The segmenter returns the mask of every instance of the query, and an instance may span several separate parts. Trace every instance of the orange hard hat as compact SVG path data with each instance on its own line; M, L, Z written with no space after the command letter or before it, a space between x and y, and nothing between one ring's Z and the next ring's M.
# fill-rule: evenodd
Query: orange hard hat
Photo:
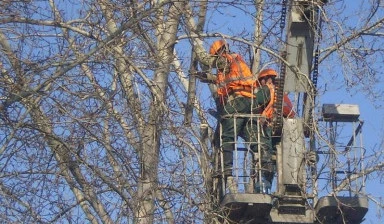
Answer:
M261 71L260 70L258 77L258 79L260 79L267 76L272 76L277 77L277 72L273 69L265 69Z
M226 45L226 41L224 40L218 40L214 42L213 43L210 48L209 53L212 55L216 55L218 53L219 49Z

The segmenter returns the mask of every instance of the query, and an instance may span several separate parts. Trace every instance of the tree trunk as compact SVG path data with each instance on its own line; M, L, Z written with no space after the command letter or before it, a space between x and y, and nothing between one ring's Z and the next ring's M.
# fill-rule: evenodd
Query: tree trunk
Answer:
M158 188L158 176L157 172L158 168L160 144L160 140L163 124L164 115L167 113L165 103L168 84L168 77L170 70L170 66L174 59L173 52L176 41L178 27L181 14L182 2L174 2L165 15L160 9L157 15L158 21L163 21L163 23L159 23L157 38L156 61L157 67L155 71L154 83L157 87L153 89L153 96L148 121L143 129L142 136L142 147L139 151L141 166L141 176L138 185L137 200L138 198L138 205L135 212L137 223L153 223L154 219L154 213L156 197Z

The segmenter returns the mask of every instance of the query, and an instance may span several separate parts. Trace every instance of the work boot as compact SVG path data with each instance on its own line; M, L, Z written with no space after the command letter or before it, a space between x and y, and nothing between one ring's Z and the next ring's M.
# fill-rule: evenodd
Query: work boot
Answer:
M235 181L233 176L228 176L226 180L226 187L229 191L229 193L233 193L231 194L237 193L237 185L236 181Z

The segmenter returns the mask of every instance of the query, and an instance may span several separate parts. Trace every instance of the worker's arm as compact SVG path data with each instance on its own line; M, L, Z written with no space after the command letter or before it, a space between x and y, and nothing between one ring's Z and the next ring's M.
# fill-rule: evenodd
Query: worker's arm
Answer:
M199 72L191 73L189 74L192 75L199 79L201 82L206 83L214 83L216 82L216 78L217 76L210 73L211 72L197 71Z
M261 86L263 87L258 88L256 93L255 94L255 95L257 97L253 98L252 112L257 114L261 114L265 108L268 104L270 99L270 91L268 87L266 86Z
M267 106L270 101L270 91L268 87L269 86L262 86L258 92L256 94L256 101L257 105L263 107Z
M229 63L227 58L223 56L214 55L210 55L204 48L202 45L202 41L198 39L193 39L193 50L196 56L196 57L204 71L211 71L212 68L216 68L222 70L228 67L230 63Z
M204 51L199 48L201 47L194 48L196 58L200 63L200 67L204 70L202 71L196 72L190 75L194 75L198 78L203 82L208 83L215 83L216 81L217 76L212 74L211 72L212 68L215 68L225 73L229 71L230 69L230 64L227 58L223 56L216 56L218 55L213 56Z
M207 52L202 45L202 41L201 41L197 39L193 39L192 45L193 43L193 49L198 61L202 64L202 67L207 67L212 68L214 65L217 58L216 56L213 56L207 53Z

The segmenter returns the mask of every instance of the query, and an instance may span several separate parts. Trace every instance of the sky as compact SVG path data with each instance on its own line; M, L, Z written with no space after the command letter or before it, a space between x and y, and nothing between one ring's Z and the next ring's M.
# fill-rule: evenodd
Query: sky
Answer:
M383 150L383 146L382 142L384 130L384 111L382 99L379 98L379 101L372 100L362 91L353 87L348 90L342 88L340 89L335 86L330 85L330 81L326 84L330 86L318 100L323 103L337 103L354 104L359 106L360 114L360 120L364 121L362 132L363 140L363 147L367 150L366 154L371 155L375 155L374 152L381 151ZM382 180L381 181L376 174L368 176L366 184L366 194L374 196L383 203L384 196ZM377 205L370 200L368 213L366 214L364 223L367 224L384 222L384 218L382 217L383 209L376 206ZM343 5L345 6L345 13L356 14L353 12L358 12L364 8L364 3L369 2L360 0L358 1L346 1L350 4ZM358 19L358 13L354 16L350 17L348 22L355 23L354 25L358 25L360 22ZM383 88L383 80L379 80L379 83L376 83L376 88L381 89ZM384 8L382 7L377 11L381 18L384 16ZM318 81L324 86L326 82L324 77ZM371 158L367 158L365 163L368 163ZM326 77L326 73L322 75ZM350 130L343 130L346 132Z
M355 104L359 106L360 112L360 119L364 121L363 132L363 140L364 146L367 150L367 154L373 154L373 151L379 151L383 145L379 145L384 137L384 111L383 102L378 102L368 99L365 93L359 91L360 89L351 87L348 91L343 88L339 88L344 82L342 71L338 68L331 68L325 67L324 70L321 63L320 68L319 87L327 90L323 92L316 98L320 105L326 103L336 103ZM253 26L249 20L249 15L245 16L244 12L252 13L251 10L253 6L250 4L244 8L226 7L220 7L215 17L209 17L207 21L208 24L206 29L210 31L216 31L230 35L234 33L240 33L239 37L248 36L253 32ZM353 12L363 9L365 4L370 0L344 0L349 4L340 4L334 8L346 14L351 14L355 15L342 22L349 26L360 25L359 14ZM378 176L370 176L367 183L366 192L375 196L384 197L383 187ZM384 218L379 218L377 215L378 212L382 212L383 209L377 208L374 203L370 203L368 214L365 216L366 220L364 223L380 223ZM330 71L340 74L337 81L330 78ZM353 130L348 129L343 129L343 135L347 136L353 132ZM379 14L384 18L384 10L382 6L379 10ZM208 47L214 39L207 39L206 43ZM343 2L339 0L328 0L331 2ZM383 87L382 79L380 86ZM185 51L189 52L190 48ZM277 0L274 2L282 2ZM235 48L232 50L239 50Z

